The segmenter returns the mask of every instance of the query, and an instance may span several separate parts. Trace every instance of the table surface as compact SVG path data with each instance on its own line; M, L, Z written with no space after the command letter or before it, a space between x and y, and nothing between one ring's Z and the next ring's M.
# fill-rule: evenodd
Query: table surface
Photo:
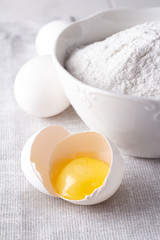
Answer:
M22 111L16 104L13 93L13 86L15 77L17 72L24 63L32 57L36 56L34 45L34 39L41 24L30 22L23 23L1 23L0 26L0 122L0 133L1 137L0 152L0 239L5 240L17 239L24 240L54 240L91 240L122 239L141 240L139 239L155 240L160 239L160 163L159 159L143 159L135 158L123 155L124 165L124 177L121 185L118 191L108 200L100 204L92 206L79 206L70 204L62 200L47 196L39 192L30 185L23 175L20 165L20 157L23 146L29 137L38 130L43 127L56 124L65 126L72 133L88 130L87 128L77 115L72 107L57 116L49 118L43 119L33 117Z

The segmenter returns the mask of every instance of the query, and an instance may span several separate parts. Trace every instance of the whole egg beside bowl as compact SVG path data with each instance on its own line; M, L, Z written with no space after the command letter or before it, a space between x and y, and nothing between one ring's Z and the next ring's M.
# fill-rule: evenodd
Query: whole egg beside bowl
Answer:
M125 153L129 155L148 158L156 158L160 157L160 100L152 100L148 98L142 98L126 95L117 94L92 87L78 80L65 70L64 63L70 51L79 46L102 40L111 35L132 26L146 22L160 20L160 8L150 8L146 9L125 9L105 11L91 16L79 22L74 23L67 27L59 36L56 42L53 53L53 60L62 84L67 96L77 113L90 129L97 131L108 137Z

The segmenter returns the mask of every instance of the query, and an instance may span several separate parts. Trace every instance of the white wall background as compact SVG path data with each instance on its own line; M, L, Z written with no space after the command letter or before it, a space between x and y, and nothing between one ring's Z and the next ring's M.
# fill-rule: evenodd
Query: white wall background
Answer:
M92 13L108 8L108 5L107 0L0 0L0 19L1 21L5 20L23 20L28 19L37 21L44 19L49 20L53 18L51 17L65 17L71 15L78 17L76 18L81 18L87 16Z
M66 17L72 15L79 19L89 15L95 12L111 8L122 7L137 7L160 6L160 0L0 0L0 21L23 21L23 20L46 21L52 20L55 17Z

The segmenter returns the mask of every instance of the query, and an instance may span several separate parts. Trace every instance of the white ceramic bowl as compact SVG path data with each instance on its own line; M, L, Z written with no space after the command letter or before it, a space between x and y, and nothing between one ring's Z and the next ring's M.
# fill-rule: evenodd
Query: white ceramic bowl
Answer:
M126 9L106 11L99 13L81 21L72 24L63 31L58 38L54 49L53 60L65 91L71 103L78 114L84 122L88 125L90 129L100 132L111 139L123 152L129 155L150 158L156 158L160 157L160 101L141 98L125 95L115 94L92 87L85 84L80 81L67 72L63 66L68 52L72 49L78 46L101 40L119 31L143 22L149 21L160 20L160 8L151 9Z

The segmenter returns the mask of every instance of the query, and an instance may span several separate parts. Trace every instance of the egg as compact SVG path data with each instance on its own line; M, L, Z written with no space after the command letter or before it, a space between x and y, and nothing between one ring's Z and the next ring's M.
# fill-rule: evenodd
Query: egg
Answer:
M21 166L25 176L34 187L45 194L65 200L71 203L82 205L91 205L99 203L106 200L114 194L121 184L123 173L123 163L121 155L118 149L112 142L102 135L100 133L91 131L78 133L74 134L70 134L66 129L61 126L50 126L43 129L34 134L25 144L21 156Z
M49 23L42 27L39 31L36 38L35 45L37 52L40 55L47 55L52 54L53 50L53 47L58 36L62 30L70 24L71 24L72 21L68 19L69 20L56 20Z
M16 77L14 85L14 92L15 98L17 102L22 109L28 113L38 117L48 117L56 115L60 113L66 109L70 104L68 99L62 87L53 64L51 55L44 55L40 56L34 58L29 61L21 68Z

